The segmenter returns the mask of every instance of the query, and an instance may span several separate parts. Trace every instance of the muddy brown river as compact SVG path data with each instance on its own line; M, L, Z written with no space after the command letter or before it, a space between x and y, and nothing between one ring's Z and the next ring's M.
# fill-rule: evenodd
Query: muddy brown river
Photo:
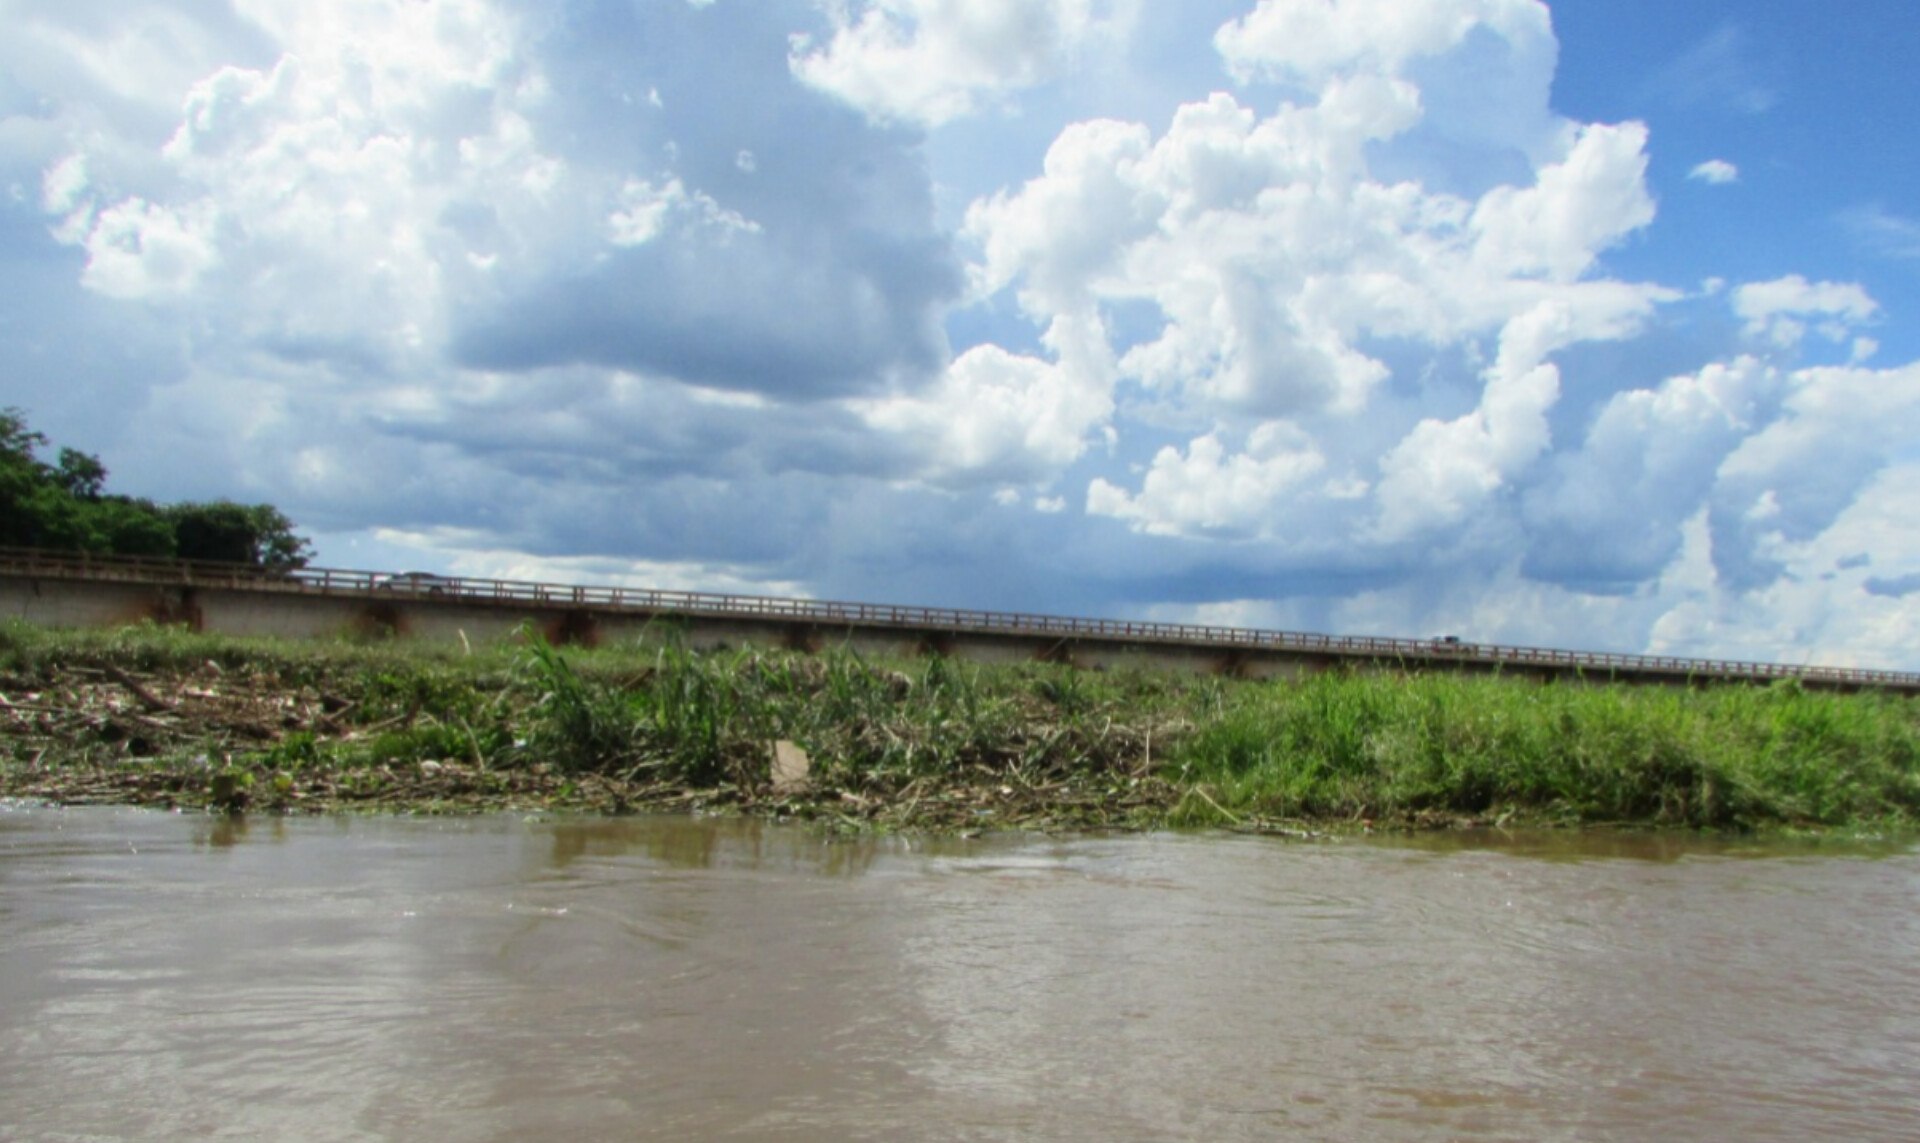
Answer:
M0 1140L1431 1140L1920 1140L1920 858L1912 847L1746 846L1654 837L1489 837L1307 842L1216 835L837 842L770 824L680 819L222 820L129 810L0 810Z

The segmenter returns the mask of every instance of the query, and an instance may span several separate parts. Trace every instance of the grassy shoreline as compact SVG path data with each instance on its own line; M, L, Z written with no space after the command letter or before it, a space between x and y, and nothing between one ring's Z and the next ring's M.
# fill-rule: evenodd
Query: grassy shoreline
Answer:
M150 628L52 633L15 624L0 629L0 796L68 804L102 802L258 812L469 812L504 809L721 811L810 820L842 828L938 830L1218 827L1281 831L1495 824L1911 833L1920 819L1920 706L1898 696L1807 692L1792 684L1698 690L1525 682L1467 675L1324 674L1293 682L1246 682L1160 673L1095 673L1042 664L990 667L939 659L873 664L845 651L813 656L743 652L697 654L672 643L599 650L245 641ZM808 758L806 779L775 782L775 743Z

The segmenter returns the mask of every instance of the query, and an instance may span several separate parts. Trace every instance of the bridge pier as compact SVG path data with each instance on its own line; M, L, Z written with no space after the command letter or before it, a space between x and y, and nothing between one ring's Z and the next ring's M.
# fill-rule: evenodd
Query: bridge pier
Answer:
M577 646L592 648L600 645L600 623L598 617L591 611L575 609L565 611L545 625L543 633L549 644L556 646Z

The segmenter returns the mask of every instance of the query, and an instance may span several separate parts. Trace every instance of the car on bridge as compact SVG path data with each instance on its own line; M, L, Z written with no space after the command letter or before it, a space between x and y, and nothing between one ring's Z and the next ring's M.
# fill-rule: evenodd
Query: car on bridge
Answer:
M433 573L418 571L404 571L396 574L376 577L372 586L378 591L434 597L441 597L458 594L458 584L451 579Z

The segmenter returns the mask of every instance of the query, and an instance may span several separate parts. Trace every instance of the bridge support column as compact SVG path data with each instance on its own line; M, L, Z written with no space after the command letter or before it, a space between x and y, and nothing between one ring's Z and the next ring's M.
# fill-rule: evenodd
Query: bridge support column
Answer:
M176 589L156 588L149 616L154 623L165 626L183 626L193 632L201 632L204 628L204 617L199 601L197 589L189 586Z

